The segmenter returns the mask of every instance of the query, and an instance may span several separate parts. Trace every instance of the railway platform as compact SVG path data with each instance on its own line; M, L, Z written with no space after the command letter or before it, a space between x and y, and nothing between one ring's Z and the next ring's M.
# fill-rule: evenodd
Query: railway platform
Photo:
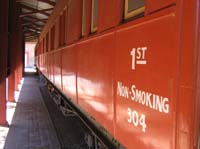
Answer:
M30 77L25 77L19 95L18 100L16 103L15 111L11 123L8 127L8 132L6 137L5 135L5 142L4 146L2 145L4 149L54 149L59 149L60 145L53 125L47 109L42 98L42 96L40 92L38 79L37 77L29 76ZM7 107L8 111L11 107Z
M16 103L8 103L7 108L8 114L14 112L13 117L11 121L8 117L7 119L10 124L6 127L0 127L0 148L7 149L49 149L72 148L86 148L86 145L83 140L85 134L78 130L82 128L77 122L79 120L75 117L63 118L63 116L56 106L52 104L51 98L47 90L47 87L43 84L42 84L37 76L28 75L24 78L21 88L19 92L19 96ZM15 107L15 112L12 111ZM48 114L53 112L53 115ZM75 121L78 124L74 125Z

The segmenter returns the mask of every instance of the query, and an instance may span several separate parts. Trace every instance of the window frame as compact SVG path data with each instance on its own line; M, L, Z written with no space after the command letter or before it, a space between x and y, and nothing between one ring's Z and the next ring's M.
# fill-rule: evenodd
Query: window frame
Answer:
M59 18L59 39L58 37L59 43L59 47L63 46L62 45L62 13L60 13Z
M55 40L55 24L51 27L50 36L50 51L54 50L55 48L55 42L54 44Z
M62 38L63 42L62 40L63 44L62 42L63 46L66 45L66 23L67 15L67 11L66 6L63 10L62 15L62 26L63 30L62 35L63 40Z
M84 0L82 2L82 27L81 34L82 38L84 36L86 36L86 30L87 16L86 17L87 13L86 12L87 8L86 10L87 4L86 2L88 1Z
M43 46L42 44L43 50L42 48L43 53L42 51L43 55L45 52L45 37L43 37L43 42L42 40Z
M46 35L46 43L45 41L46 47L46 52L50 51L49 50L49 31Z
M67 18L66 13L66 6L60 14L59 17L59 47L61 47L65 45L66 43L66 32L65 34L66 30L66 16Z
M94 7L95 3L93 2L96 0L92 0L92 9L91 22L91 33L93 33L97 32L98 28L98 16L97 19L97 26L95 27L93 27L94 23ZM98 15L98 10L97 11L97 17ZM98 2L98 0L97 0L97 4ZM96 8L98 9L98 7Z
M144 12L145 12L145 6L141 7L131 11L130 13L128 10L128 5L129 7L128 2L130 0L125 0L125 4L124 15L124 19L126 20L136 16Z

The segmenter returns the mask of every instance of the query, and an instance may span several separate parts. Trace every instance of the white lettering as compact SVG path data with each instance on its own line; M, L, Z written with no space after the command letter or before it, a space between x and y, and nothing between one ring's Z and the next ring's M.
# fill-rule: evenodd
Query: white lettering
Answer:
M132 109L128 108L128 123L131 123L132 119L131 110Z
M132 70L135 70L135 66L136 64L143 65L147 64L147 61L145 59L145 54L147 50L147 47L139 47L137 48L133 48L130 53L130 54L132 57Z
M132 85L131 88L132 94L131 99L134 101L136 99L136 95L134 89L135 91L136 86L134 85Z
M133 101L149 108L160 112L163 113L169 113L169 99L166 97L161 96L156 94L144 91L136 88L136 86L134 85L131 86L131 90L129 94L129 87L126 86L121 83L123 82L118 82L117 93L118 95L127 99L130 97L131 101Z
M169 99L165 97L165 99L164 97L162 104L163 102L163 109L164 113L169 113Z
M145 132L147 126L146 123L146 116L143 114L141 114L139 122L142 127L142 131Z
M123 86L122 82L118 82L118 83L117 87L118 86L117 90L117 94L120 96L128 99L129 97L129 91L128 87L124 86Z
M141 126L142 127L142 131L145 132L146 130L147 125L146 124L146 116L144 114L140 114L136 111L131 109L132 108L128 108L127 112L128 110L128 123L132 124L136 127Z
M142 59L145 59L145 53L147 49L147 47L143 47L141 48L142 52Z
M136 59L141 59L142 53L141 52L141 48L139 48L141 47L137 48L137 52Z
M135 84L131 85L130 89L131 89L129 93L129 87L123 84L122 82L118 81L117 84L117 95L126 99L131 100L131 101L142 105L153 110L158 111L162 113L169 113L170 107L169 102L169 98L158 95L153 93L147 92L137 88ZM146 122L146 115L139 112L128 107L127 112L127 121L130 125L131 124L136 127L141 127L142 132L146 132L147 125Z
M135 53L136 49L134 47L131 52L132 60L132 70L135 70Z

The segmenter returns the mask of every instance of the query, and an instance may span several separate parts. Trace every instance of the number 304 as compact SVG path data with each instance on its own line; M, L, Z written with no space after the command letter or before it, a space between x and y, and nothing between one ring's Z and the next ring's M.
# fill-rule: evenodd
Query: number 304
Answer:
M144 114L140 114L136 111L131 109L132 108L128 108L128 123L132 124L136 127L141 126L142 127L142 131L145 132L146 130L146 126L147 128L146 123L145 118L146 120L146 118Z

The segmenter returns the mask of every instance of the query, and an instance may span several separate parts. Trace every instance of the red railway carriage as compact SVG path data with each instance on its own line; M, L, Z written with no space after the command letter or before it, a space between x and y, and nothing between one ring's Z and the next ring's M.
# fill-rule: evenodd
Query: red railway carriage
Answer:
M111 135L123 145L127 148L176 149L195 149L199 148L200 108L200 48L199 40L200 22L199 0L193 0L108 0L58 0L55 8L39 39L36 50L37 56L37 67L63 94L72 99L70 100L90 116Z

